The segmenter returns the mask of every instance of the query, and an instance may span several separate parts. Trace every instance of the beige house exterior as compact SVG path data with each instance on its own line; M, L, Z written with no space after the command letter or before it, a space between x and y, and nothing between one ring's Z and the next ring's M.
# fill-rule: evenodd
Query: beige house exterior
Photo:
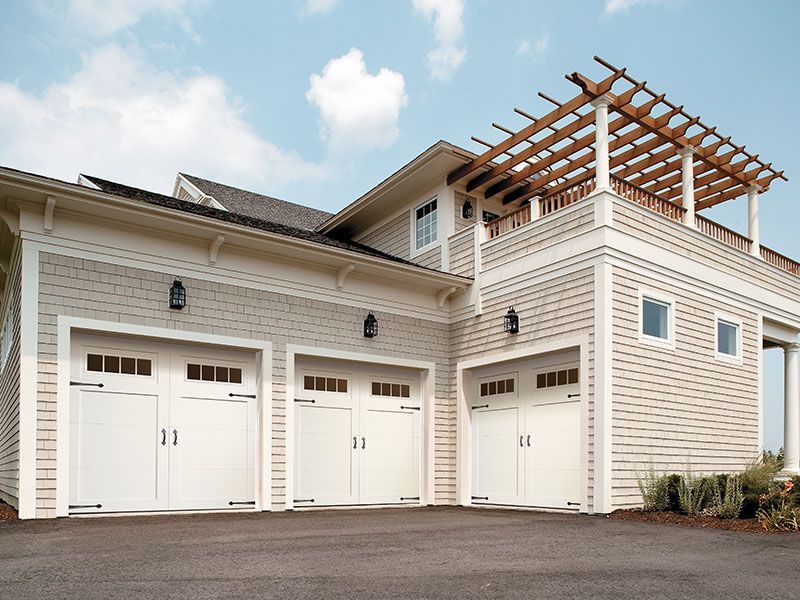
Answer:
M747 248L725 228L686 222L661 204L629 194L621 185L596 186L550 210L542 200L527 204L527 218L516 222L518 210L448 177L478 155L440 141L336 215L302 213L303 208L179 173L172 198L83 175L76 185L0 167L0 265L4 274L2 365L0 376L0 499L18 508L21 518L49 518L96 512L150 512L154 510L290 510L333 505L501 505L602 514L641 503L635 476L650 465L660 470L737 471L755 458L763 448L762 349L779 345L786 350L786 469L798 472L797 334L800 330L800 270L795 262L768 250L752 251L758 230L751 230ZM131 488L124 499L102 488L107 480L127 486L139 476L147 493ZM185 307L171 309L168 295L177 277L186 291ZM200 480L240 490L223 504L219 489L200 489ZM505 331L509 306L519 317L518 333ZM378 318L378 335L364 335L368 312ZM248 203L275 211L268 219L254 216ZM144 405L154 410L152 420L137 420ZM191 375L207 361L210 375ZM210 441L226 446L203 455ZM234 382L235 369L245 369L242 381Z

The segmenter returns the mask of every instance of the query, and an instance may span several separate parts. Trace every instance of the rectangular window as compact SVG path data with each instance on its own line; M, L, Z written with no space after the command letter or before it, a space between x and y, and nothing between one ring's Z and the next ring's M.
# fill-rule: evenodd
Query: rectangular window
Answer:
M337 393L347 393L348 384L346 379L342 379L334 377L325 377L305 375L303 379L303 387L305 390Z
M122 356L108 355L90 353L86 355L86 370L92 372L100 372L142 376L151 376L152 370L152 361L148 359Z
M643 337L666 342L671 342L671 332L672 306L670 303L645 296L643 296L641 310L641 333Z
M543 373L538 373L536 377L536 387L540 389L550 387L562 386L570 384L575 384L579 382L578 371L577 367L570 369L565 369Z
M487 382L482 382L480 385L480 397L514 393L515 381L513 378L504 378Z
M437 200L435 198L426 204L416 209L415 214L415 236L416 243L415 248L418 250L427 246L437 241Z
M484 210L482 213L482 219L484 223L488 223L500 217L496 214L489 211Z
M388 383L387 382L371 381L371 387L372 395L375 396L395 397L410 398L410 386L406 384Z
M734 358L740 358L740 324L720 318L717 318L717 354L723 357Z
M242 383L242 368L211 365L203 365L195 363L187 363L186 368L186 376L187 380L238 384Z

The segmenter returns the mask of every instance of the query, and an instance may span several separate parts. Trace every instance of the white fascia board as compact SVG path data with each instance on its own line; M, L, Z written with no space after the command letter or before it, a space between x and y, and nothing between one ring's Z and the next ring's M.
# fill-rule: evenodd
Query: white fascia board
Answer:
M97 213L113 207L115 219L124 226L140 223L148 230L153 230L153 219L160 223L163 230L175 234L177 224L181 225L188 236L200 239L206 243L222 232L233 245L237 238L255 243L271 242L273 252L296 256L299 251L311 262L318 260L329 263L332 257L341 258L343 263L356 263L396 280L398 275L432 289L455 286L460 289L466 287L471 283L470 279L409 264L391 261L353 251L281 235L229 222L151 204L58 182L43 183L36 176L26 176L21 183L29 190L41 194L41 202L36 202L35 212L42 212L46 196L52 189L56 188L60 202L60 213L78 215L89 221L98 220ZM44 232L41 218L25 220L29 232ZM29 202L19 201L20 207L30 206ZM61 207L62 198L66 206Z

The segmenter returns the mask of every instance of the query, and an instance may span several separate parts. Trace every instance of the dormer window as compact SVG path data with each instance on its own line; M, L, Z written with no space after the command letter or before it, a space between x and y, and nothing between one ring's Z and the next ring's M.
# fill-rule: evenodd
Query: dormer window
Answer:
M425 204L417 208L415 212L415 237L416 243L415 248L418 250L427 246L437 241L437 199L435 198Z

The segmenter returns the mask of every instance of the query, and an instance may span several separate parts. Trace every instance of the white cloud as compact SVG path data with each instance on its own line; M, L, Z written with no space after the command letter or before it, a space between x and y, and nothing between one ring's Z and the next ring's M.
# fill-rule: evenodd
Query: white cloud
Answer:
M398 123L400 111L408 102L403 74L383 67L376 75L369 74L361 50L353 48L346 54L327 63L320 74L312 74L310 78L310 88L306 94L306 99L320 110L320 133L331 155L346 154L377 148L386 148L395 141L399 133Z
M428 69L430 77L437 80L446 81L450 79L466 57L466 50L463 44L464 29L463 20L464 0L413 0L413 7L433 24L434 36L438 45L427 54Z
M203 74L183 76L154 68L140 57L113 44L96 49L84 57L82 67L65 81L51 85L40 95L27 94L12 83L0 81L0 163L73 181L79 171L169 193L176 171L189 171L237 185L274 189L293 180L325 176L325 167L305 161L294 152L285 151L261 137L245 122L240 101L232 95L220 78Z
M341 4L340 0L306 0L302 13L307 15L320 14L326 14L330 12Z
M549 47L550 38L548 33L544 33L532 42L530 40L524 39L520 41L515 54L522 56L530 56L537 61L542 60L546 54Z
M79 23L92 34L98 37L108 36L134 25L144 16L150 13L157 13L175 19L184 31L194 38L198 37L192 29L191 21L188 14L191 8L204 4L204 0L68 0L67 15L74 22Z
M660 4L662 5L677 4L683 0L605 0L604 14L609 17L621 13L625 13L635 6Z

